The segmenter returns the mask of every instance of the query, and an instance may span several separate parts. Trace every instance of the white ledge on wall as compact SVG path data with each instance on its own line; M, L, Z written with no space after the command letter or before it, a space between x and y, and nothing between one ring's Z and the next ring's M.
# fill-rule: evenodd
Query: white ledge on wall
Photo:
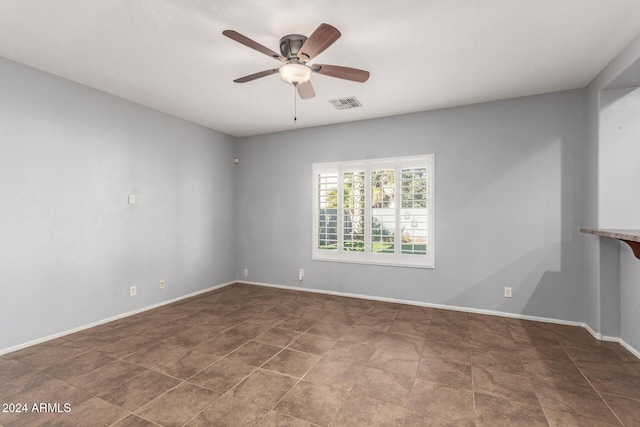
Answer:
M619 240L630 246L636 258L640 259L640 230L634 229L588 229L582 228L580 232Z

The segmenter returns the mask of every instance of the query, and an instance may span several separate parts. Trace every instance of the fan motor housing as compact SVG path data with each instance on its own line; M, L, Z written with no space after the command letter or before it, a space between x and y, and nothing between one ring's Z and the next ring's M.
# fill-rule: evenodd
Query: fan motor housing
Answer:
M293 58L297 58L297 54L304 43L307 39L307 37L299 34L290 34L281 38L279 43L280 47L280 51L283 57L289 60Z

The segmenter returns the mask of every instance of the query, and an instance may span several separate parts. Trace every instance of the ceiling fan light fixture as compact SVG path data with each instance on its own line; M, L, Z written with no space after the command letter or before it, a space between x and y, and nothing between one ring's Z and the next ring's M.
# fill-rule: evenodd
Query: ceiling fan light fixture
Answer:
M290 63L283 65L279 68L279 72L281 79L285 82L295 86L306 82L310 80L311 75L312 71L310 67L299 63Z
M232 80L237 83L244 83L279 73L282 81L293 86L301 99L309 99L315 97L315 92L310 80L312 73L322 74L329 77L334 77L357 82L365 82L369 77L369 71L341 66L322 64L307 65L308 61L325 51L330 46L341 36L340 31L328 24L324 23L319 25L313 33L308 37L298 34L290 34L280 38L280 54L233 30L224 30L223 35L243 45L282 62L280 68L273 68Z

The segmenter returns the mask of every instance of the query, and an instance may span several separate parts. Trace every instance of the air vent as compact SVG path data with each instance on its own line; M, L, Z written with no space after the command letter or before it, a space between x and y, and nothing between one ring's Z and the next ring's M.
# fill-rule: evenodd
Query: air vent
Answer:
M334 99L328 101L338 110L350 109L353 108L362 107L362 104L354 97L345 97L347 98Z

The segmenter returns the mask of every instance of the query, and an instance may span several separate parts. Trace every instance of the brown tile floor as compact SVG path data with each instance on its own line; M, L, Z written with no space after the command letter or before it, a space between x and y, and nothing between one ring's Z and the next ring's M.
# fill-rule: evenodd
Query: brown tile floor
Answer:
M592 426L640 426L640 361L618 344L596 341L582 328L300 292L237 284L203 295L0 356L0 402L7 405L0 414L0 425L125 426L311 426Z

